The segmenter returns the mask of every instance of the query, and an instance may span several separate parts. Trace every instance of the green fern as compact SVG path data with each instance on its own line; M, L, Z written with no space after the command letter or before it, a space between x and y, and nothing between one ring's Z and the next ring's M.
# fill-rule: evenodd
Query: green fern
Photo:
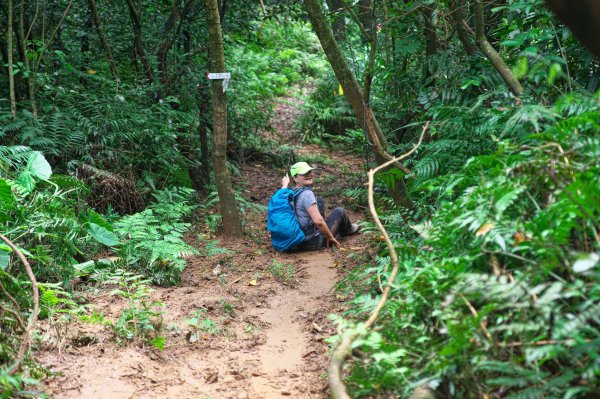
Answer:
M189 229L191 224L180 221L191 214L195 206L189 203L194 192L193 190L184 188L174 188L154 193L157 202L141 212L123 217L114 224L115 231L123 237L123 242L119 251L130 268L147 272L155 284L173 284L178 281L180 272L184 270L186 263L185 258L196 254L199 252L183 240L185 234Z

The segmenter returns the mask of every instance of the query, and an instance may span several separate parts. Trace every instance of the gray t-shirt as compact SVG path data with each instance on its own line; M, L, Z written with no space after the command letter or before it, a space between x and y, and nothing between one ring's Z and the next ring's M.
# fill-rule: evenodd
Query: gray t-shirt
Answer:
M307 230L314 230L313 232L308 234L305 238L305 241L318 235L320 232L314 225L308 213L308 208L314 204L317 204L316 196L311 189L304 189L296 198L296 206L295 210L298 221L302 230L306 233Z

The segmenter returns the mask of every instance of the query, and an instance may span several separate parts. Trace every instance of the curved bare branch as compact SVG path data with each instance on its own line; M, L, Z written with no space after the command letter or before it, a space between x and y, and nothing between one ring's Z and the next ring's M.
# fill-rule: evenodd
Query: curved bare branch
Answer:
M374 205L374 177L376 173L394 163L398 163L409 156L414 153L421 144L429 125L429 121L424 126L417 144L409 151L402 155L389 160L373 169L369 172L368 193L369 208L372 216L388 247L393 268L386 286L378 303L368 319L364 324L367 329L371 328L376 321L389 297L390 291L399 269L398 257L392 242L385 228L380 220ZM328 369L328 379L332 394L333 399L351 399L342 380L342 372L345 362L351 354L351 346L353 341L358 337L357 333L343 335L340 342L333 352Z
M21 366L27 349L30 343L31 332L37 320L39 312L39 290L35 276L32 271L30 264L20 250L16 246L15 244L2 234L0 234L0 239L4 241L17 255L24 267L32 285L33 299L34 304L32 313L31 313L27 327L23 334L19 348L13 365L9 367L8 372L11 376L18 372Z

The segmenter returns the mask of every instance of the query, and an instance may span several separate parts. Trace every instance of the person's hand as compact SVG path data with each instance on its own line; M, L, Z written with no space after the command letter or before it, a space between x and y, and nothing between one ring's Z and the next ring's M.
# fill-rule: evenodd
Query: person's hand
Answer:
M290 180L290 179L287 173L281 180L282 188L284 188L288 187Z
M336 247L341 248L341 244L334 238L336 237L332 237L332 238L327 240L328 247L332 246L330 245L335 245Z

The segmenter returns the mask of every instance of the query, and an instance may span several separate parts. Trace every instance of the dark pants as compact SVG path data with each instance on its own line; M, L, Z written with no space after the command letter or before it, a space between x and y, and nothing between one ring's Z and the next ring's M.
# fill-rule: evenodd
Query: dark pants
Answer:
M344 208L338 207L333 210L327 219L326 223L332 233L335 237L344 236L350 234L351 230L351 222ZM318 235L306 241L299 245L298 249L303 250L317 250L324 247L327 240L320 230Z

